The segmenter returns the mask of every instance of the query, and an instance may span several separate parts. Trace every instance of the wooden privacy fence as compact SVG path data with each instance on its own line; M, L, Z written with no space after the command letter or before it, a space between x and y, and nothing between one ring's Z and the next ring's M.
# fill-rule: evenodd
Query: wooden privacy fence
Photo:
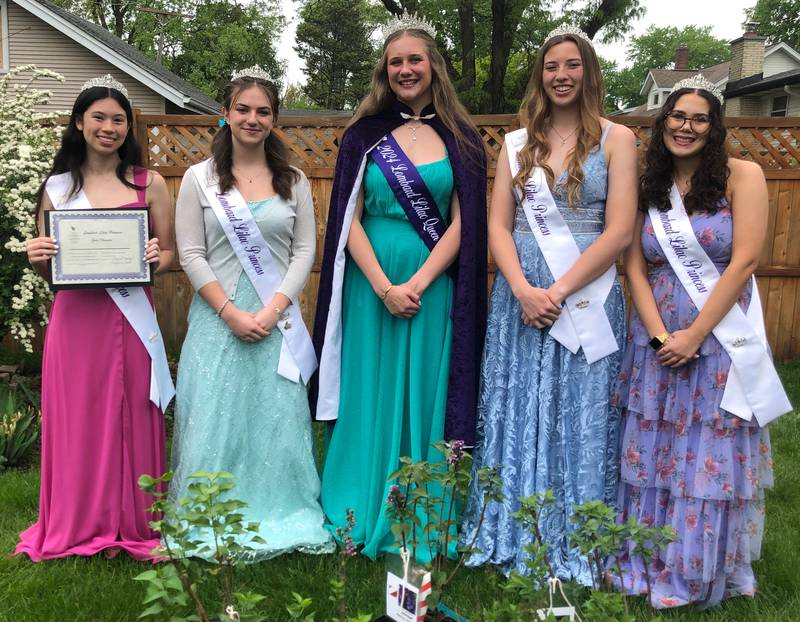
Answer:
M761 166L767 179L770 200L768 236L757 273L765 310L767 333L777 360L787 360L800 357L800 322L794 322L800 308L800 243L795 242L800 236L800 118L743 118L727 118L729 151L733 156L754 161ZM292 151L296 165L304 170L312 185L317 227L317 261L301 298L303 313L308 325L312 325L325 227L338 144L348 120L344 117L285 115L274 129ZM147 158L146 166L157 170L164 176L174 204L183 174L189 166L209 157L212 137L218 129L217 116L169 115L140 115L136 116L134 130ZM158 316L169 351L178 352L187 328L186 318L193 291L186 277L177 265L156 280L155 295ZM516 115L481 115L473 117L488 151L490 186L504 134L518 127ZM638 137L642 150L648 139L651 119L646 117L622 117L614 120L630 127Z

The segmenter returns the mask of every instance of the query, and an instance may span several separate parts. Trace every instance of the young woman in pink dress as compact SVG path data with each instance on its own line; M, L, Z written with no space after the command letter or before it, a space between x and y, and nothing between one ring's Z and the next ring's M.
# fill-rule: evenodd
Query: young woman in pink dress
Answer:
M105 288L59 290L54 297L45 339L42 366L42 442L39 520L21 535L15 552L27 554L33 562L72 555L114 554L122 549L136 559L149 559L159 536L149 528L151 498L139 490L136 482L142 473L159 476L166 470L162 409L150 401L151 359L140 338ZM160 271L169 267L174 253L162 245L171 239L170 200L162 176L134 165L139 159L139 149L131 132L132 109L123 85L108 77L88 82L77 98L47 181L41 188L38 203L38 231L44 232L44 210L54 209L63 199L53 197L51 181L59 176L71 189L68 200L78 197L95 208L141 207L148 208L152 238L147 243L145 259ZM46 277L49 261L59 252L57 240L42 236L27 241L28 260L37 272ZM157 382L168 403L172 383ZM148 300L152 301L149 288L143 288Z

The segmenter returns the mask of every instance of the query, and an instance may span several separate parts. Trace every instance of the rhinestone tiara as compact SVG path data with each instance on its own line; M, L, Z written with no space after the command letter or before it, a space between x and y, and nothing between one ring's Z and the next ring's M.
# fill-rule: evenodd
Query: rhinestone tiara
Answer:
M559 36L571 35L580 38L589 44L593 48L593 43L586 33L579 28L566 24L562 24L550 31L543 44L550 40L551 38Z
M261 79L268 82L274 82L267 71L258 65L253 65L253 66L233 72L231 76L232 81L244 77Z
M420 30L425 32L430 36L435 39L436 35L436 30L432 24L423 18L419 18L414 15L410 15L405 9L403 13L400 17L393 17L386 25L382 27L382 33L384 40L396 32L407 30Z
M722 104L725 102L722 94L715 84L706 79L700 72L694 76L681 80L675 84L671 90L671 93L685 88L705 90L715 97Z
M114 78L109 74L97 77L86 81L81 88L81 92L95 87L110 88L119 91L126 99L130 99L128 92L125 86Z

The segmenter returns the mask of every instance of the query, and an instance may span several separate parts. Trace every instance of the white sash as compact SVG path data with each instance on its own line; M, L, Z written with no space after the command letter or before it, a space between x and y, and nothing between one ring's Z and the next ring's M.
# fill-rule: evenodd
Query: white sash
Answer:
M763 426L779 416L793 410L768 353L761 303L756 281L753 276L751 301L746 314L736 303L712 331L731 358L732 363L720 407L749 422L754 415L759 425ZM673 270L698 310L702 309L720 278L718 270L703 249L696 237L677 188L673 183L670 195L671 210L663 212L651 207L649 213L656 237Z
M191 167L236 255L264 305L269 304L281 283L282 279L268 247L244 199L235 187L223 194L219 190L218 179L213 166L212 158ZM294 382L299 382L301 378L306 385L317 367L317 361L312 341L303 321L298 301L293 300L287 309L288 320L281 319L277 325L283 336L278 372L282 376Z
M126 288L106 288L107 293L118 307L145 347L151 360L150 400L164 412L175 394L174 387L168 365L164 344L154 310L142 287L128 287ZM49 177L46 183L46 191L56 210L83 209L93 209L83 190L71 197L68 196L73 183L70 172Z
M581 346L588 363L593 363L617 351L619 347L609 320L605 312L604 304L616 280L616 267L612 264L601 276L566 298L563 312L550 329L550 335L575 354ZM521 202L528 222L554 279L560 278L573 266L580 256L581 252L557 207L547 184L544 172L540 167L535 167L525 185L524 197L515 187L516 196ZM513 179L519 171L518 153L528 139L525 128L506 135L505 140Z

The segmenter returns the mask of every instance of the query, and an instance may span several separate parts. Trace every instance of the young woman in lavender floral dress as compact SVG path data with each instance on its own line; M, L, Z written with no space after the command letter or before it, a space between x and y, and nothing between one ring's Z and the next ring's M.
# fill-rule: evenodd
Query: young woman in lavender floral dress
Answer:
M746 340L742 337L726 340L731 315L741 318L737 330L764 325L760 309L758 299L752 276L766 236L769 197L763 173L755 163L727 158L720 95L699 75L673 91L655 121L641 184L637 236L624 257L633 305L627 348L613 399L624 411L621 442L621 478L618 499L622 522L631 517L651 526L672 525L676 538L646 568L628 544L621 554L623 590L634 595L650 591L651 602L660 609L694 603L709 607L732 595L754 595L755 583L751 562L759 557L764 521L764 489L773 483L767 421L781 414L788 405L763 340L759 337L763 367L773 383L753 383L745 368L731 358ZM702 274L688 269L692 243L718 280L711 288L702 284ZM726 402L727 385L740 383L744 394L735 407ZM700 312L695 301L700 290L707 290ZM682 236L670 232L682 222L685 228ZM773 405L753 405L765 395Z

